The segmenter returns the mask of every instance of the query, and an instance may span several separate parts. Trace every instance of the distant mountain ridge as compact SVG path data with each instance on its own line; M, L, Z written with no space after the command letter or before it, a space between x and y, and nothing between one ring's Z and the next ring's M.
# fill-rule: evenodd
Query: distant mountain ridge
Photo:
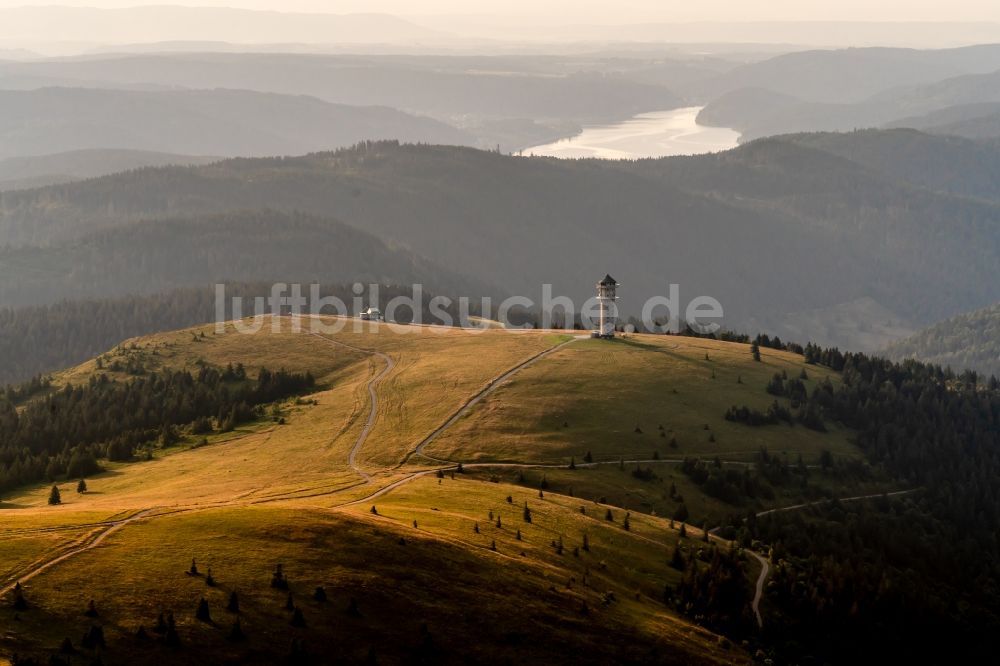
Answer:
M0 190L27 189L97 177L138 168L174 165L178 166L205 164L220 159L212 156L196 156L133 150L90 149L30 157L19 157L0 160Z
M703 82L697 87L701 97L710 99L745 88L762 88L806 102L833 104L854 104L863 102L881 93L898 88L913 88L964 75L991 73L1000 69L1000 43L947 49L914 49L877 47L797 51L740 67Z
M619 72L541 67L529 58L476 57L422 57L339 55L194 53L141 55L110 55L97 57L57 59L28 63L0 63L0 89L30 89L50 86L161 89L244 89L288 95L307 95L332 103L359 106L386 106L451 122L468 115L496 118L556 119L583 121L623 119L641 112L683 107L686 100L666 87L633 80Z
M699 116L699 121L712 125L732 127L742 132L744 140L791 133L817 131L849 131L855 129L883 127L911 127L943 133L963 134L961 127L949 127L946 120L943 127L932 119L936 116L958 115L963 122L974 118L975 108L1000 104L1000 66L994 72L963 75L913 86L892 88L853 103L817 101L791 96L786 92L761 87L753 91L741 90L726 93L706 105ZM982 130L966 136L984 137ZM983 115L990 115L990 109L985 109Z
M321 148L333 149L372 139L397 139L405 141L472 145L474 138L442 122L380 107L365 108L332 104L313 98L238 90L154 91L47 88L29 91L0 91L0 158L46 154L87 149L124 149L202 155L243 156L299 154Z

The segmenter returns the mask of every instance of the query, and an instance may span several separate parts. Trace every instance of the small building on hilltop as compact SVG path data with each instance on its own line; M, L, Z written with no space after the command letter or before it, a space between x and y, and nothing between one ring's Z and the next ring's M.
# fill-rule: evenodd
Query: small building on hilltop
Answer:
M383 315L379 309L373 307L369 307L359 315L361 319L367 321L380 321L384 319Z

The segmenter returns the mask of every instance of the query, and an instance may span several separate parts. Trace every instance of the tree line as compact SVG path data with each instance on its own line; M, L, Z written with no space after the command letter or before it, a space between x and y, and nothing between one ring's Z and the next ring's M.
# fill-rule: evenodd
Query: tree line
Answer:
M130 338L212 322L215 318L215 294L213 288L183 288L151 295L132 295L119 298L67 301L52 305L15 308L0 308L0 385L23 382L33 377L77 364L103 353L117 344ZM232 317L231 297L242 297L249 304L257 296L270 297L271 283L226 283L226 318ZM350 307L355 296L349 284L322 284L320 290L322 296L336 296ZM379 302L372 304L383 308L393 297L410 295L410 288L398 285L379 285ZM435 294L426 293L420 306L425 321L430 318L429 301ZM403 308L396 317L407 322L413 314ZM473 316L481 312L475 301L470 309ZM453 316L458 316L457 307L444 308ZM270 312L270 305L265 299L265 306ZM370 303L365 296L365 308Z
M220 369L203 365L197 372L170 369L125 380L116 380L103 373L91 377L85 385L69 385L29 401L20 408L8 398L9 391L0 395L0 491L26 484L63 477L73 478L86 476L99 471L98 458L120 461L132 459L138 449L156 444L169 445L179 440L178 427L188 426L199 435L217 429L227 430L261 415L260 406L310 390L316 382L311 374L261 369L255 379L249 379L241 366Z

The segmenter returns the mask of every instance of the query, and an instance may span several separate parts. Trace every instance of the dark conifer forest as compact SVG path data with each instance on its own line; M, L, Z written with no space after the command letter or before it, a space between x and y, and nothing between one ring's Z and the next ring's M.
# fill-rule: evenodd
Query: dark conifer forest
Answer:
M100 470L98 460L127 461L135 459L139 449L175 444L180 438L179 429L186 426L191 435L201 435L216 429L228 432L240 424L261 417L260 406L307 390L316 383L312 375L260 369L257 378L249 379L241 366L220 369L204 366L196 372L166 370L147 374L140 368L124 368L139 376L122 381L109 378L106 373L93 378L85 385L52 388L44 379L9 388L0 396L0 489L4 490L36 481L86 477ZM48 393L29 401L20 411L17 406L35 393Z
M1000 500L995 481L1000 475L1000 382L968 372L958 375L936 366L909 361L901 364L862 354L824 350L811 345L804 349L807 361L840 369L843 381L836 389L828 384L817 386L808 397L796 395L802 410L822 422L837 422L857 431L857 443L865 453L871 470L840 469L842 475L885 474L908 493L867 502L821 501L801 511L734 515L721 532L748 547L759 543L769 550L775 569L767 597L781 618L767 627L767 635L789 658L842 661L862 654L875 661L909 658L922 663L946 663L958 653L975 660L989 660L995 645L992 638L1000 628L1000 548L995 527L1000 516ZM726 417L755 426L776 427L777 420L734 407ZM782 383L779 375L767 389L774 394ZM735 503L739 498L715 492L716 496ZM698 475L693 462L690 474Z

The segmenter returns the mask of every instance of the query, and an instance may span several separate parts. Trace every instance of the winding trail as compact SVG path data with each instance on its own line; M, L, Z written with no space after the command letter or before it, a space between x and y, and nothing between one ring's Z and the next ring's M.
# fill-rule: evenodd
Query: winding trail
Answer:
M380 351L361 348L338 341L311 331L310 334L332 345L338 346L362 353L379 357L385 362L385 367L367 382L367 387L370 398L370 408L369 415L364 427L356 440L349 453L348 462L351 469L364 478L365 482L370 482L373 477L357 465L356 460L358 454L374 427L377 419L379 402L378 401L377 387L395 367L395 361L388 355Z
M757 518L777 513L791 511L820 505L835 501L840 502L858 501L886 497L896 497L916 492L921 489L917 488L886 493L880 493L842 498L826 499L771 509L756 513ZM761 566L761 571L756 583L755 594L751 605L759 627L763 627L763 619L759 608L763 593L763 589L770 572L770 566L767 558L753 550L746 549L745 552L755 558ZM714 535L720 529L717 527L710 530L710 534Z
M755 594L751 606L758 624L758 628L763 628L763 618L760 609L760 603L762 599L764 586L770 571L768 559L755 551L747 549L745 552L757 560L761 567L761 571L756 582L755 589Z
M906 490L896 491L888 493L879 493L842 498L826 499L767 510L756 514L757 518L772 514L806 508L814 506L819 506L833 501L842 502L848 502L879 498L884 497L893 497L900 496L917 492L921 488L915 488Z

